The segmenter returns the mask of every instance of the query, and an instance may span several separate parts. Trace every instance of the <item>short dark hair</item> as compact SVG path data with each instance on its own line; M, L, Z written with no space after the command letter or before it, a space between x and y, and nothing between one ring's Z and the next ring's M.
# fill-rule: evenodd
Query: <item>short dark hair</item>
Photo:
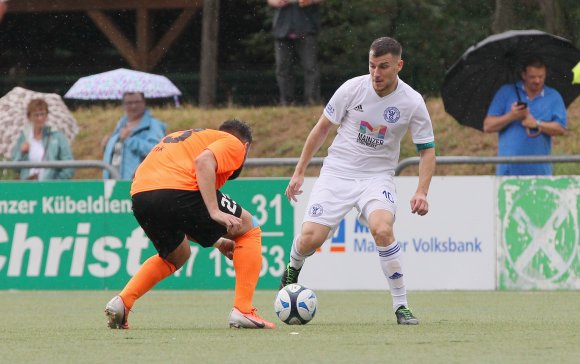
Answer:
M237 137L241 140L247 142L251 144L253 140L252 137L252 131L250 126L245 122L240 120L234 119L224 121L218 128L221 131L227 132Z
M526 71L527 67L542 68L547 68L547 66L543 59L538 55L531 55L524 60L523 64L522 71Z
M394 56L401 57L402 53L402 47L400 43L396 40L392 38L388 37L382 37L373 41L370 48L370 53L375 57L379 57L387 54L391 54Z

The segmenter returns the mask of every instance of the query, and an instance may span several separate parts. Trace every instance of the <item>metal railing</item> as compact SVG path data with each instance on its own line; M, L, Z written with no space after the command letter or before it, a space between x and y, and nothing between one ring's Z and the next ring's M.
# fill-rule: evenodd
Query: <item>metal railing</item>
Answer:
M464 156L437 156L436 161L438 165L443 164L500 164L523 163L547 163L551 162L558 163L576 163L580 162L580 155L576 155L562 156L564 155L554 156L490 156L486 157ZM395 175L398 176L406 168L413 165L418 165L420 161L420 157L410 157L400 161L395 170Z
M517 156L511 157L489 156L485 157L465 156L440 156L436 157L437 164L441 165L456 164L490 164L531 163L580 163L580 155L560 155L558 156ZM18 169L27 168L99 168L109 171L112 179L120 179L119 171L111 165L99 160L72 160L70 161L45 161L41 162L19 161L0 161L0 168ZM247 158L245 165L253 167L268 166L295 166L300 158ZM418 165L420 161L420 157L410 157L400 161L395 170L395 175L398 176L404 169L413 165ZM309 165L322 165L324 157L315 157L310 161Z
M248 158L245 163L245 166L259 167L260 166L295 166L298 162L300 158ZM310 161L309 165L322 165L324 158L322 157L315 157Z
M100 160L70 160L68 161L44 161L40 162L20 161L0 161L0 168L18 169L29 168L98 168L108 170L112 179L120 179L119 171L111 165Z

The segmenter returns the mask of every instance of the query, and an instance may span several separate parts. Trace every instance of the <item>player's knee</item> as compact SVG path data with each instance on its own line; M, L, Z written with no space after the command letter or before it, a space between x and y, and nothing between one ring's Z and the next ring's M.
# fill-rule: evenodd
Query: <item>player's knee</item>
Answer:
M385 247L389 245L394 242L394 235L392 227L389 225L383 225L375 228L371 228L371 233L375 241L376 245Z
M178 247L164 259L174 265L176 270L181 268L187 261L191 255L191 250L189 242L186 238Z
M315 232L311 231L306 231L301 234L299 239L297 242L297 246L300 253L306 255L319 248L323 244L325 239L321 238L320 234L316 234Z
M261 245L262 235L262 231L260 227L256 226L246 232L242 235L234 239L237 247L241 244L254 243Z

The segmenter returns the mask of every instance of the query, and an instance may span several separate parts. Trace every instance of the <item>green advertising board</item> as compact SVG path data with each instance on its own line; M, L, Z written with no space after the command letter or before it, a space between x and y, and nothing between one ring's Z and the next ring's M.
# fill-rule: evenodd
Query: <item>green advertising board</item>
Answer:
M0 289L120 289L147 258L157 253L131 213L130 182L120 181L53 181L49 182L0 182ZM263 257L261 276L257 289L273 289L277 287L284 268L293 235L293 208L283 195L288 179L241 179L228 183L222 190L255 216L263 231L262 253ZM157 285L162 289L232 289L235 282L233 264L214 248L205 249L192 242L190 259L177 273Z
M498 235L498 289L580 289L580 244L579 240L580 178L555 178L525 178L501 180L498 190L498 210L499 214Z

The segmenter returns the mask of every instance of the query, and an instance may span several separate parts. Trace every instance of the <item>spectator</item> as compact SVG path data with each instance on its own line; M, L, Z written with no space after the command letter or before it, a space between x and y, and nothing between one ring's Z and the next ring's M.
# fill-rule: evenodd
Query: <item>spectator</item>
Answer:
M564 135L566 131L567 121L566 107L562 98L558 91L544 84L546 78L547 68L544 62L538 57L532 57L525 62L521 75L522 80L515 83L503 85L496 93L489 107L487 116L484 120L484 131L488 133L499 132L498 152L499 156L551 155L552 136ZM524 175L552 175L552 163L523 163L521 164L497 164L496 171L497 176Z
M118 169L122 180L131 180L138 166L144 159L151 149L159 142L166 132L166 125L162 122L152 117L148 109L146 109L146 101L143 93L125 93L123 96L123 103L126 113L119 121L112 135L104 139L104 161L110 164ZM110 178L109 171L104 171L103 175L105 179Z
M289 105L295 102L295 96L294 92L295 80L293 70L294 63L299 59L304 75L304 103L309 104L316 104L320 102L320 75L317 57L318 49L317 38L320 28L320 17L319 4L323 0L268 0L268 4L275 9L273 20L273 34L275 43L276 76L280 94L280 104L284 106Z
M12 159L15 161L29 161L33 162L67 160L72 160L73 158L69 143L65 136L60 132L46 125L49 111L47 102L42 99L32 99L29 103L27 109L27 115L29 122L25 123L25 128L20 132L18 140L12 151ZM74 173L74 169L70 168L31 168L31 169L20 169L20 179L25 180L45 180L70 179Z

